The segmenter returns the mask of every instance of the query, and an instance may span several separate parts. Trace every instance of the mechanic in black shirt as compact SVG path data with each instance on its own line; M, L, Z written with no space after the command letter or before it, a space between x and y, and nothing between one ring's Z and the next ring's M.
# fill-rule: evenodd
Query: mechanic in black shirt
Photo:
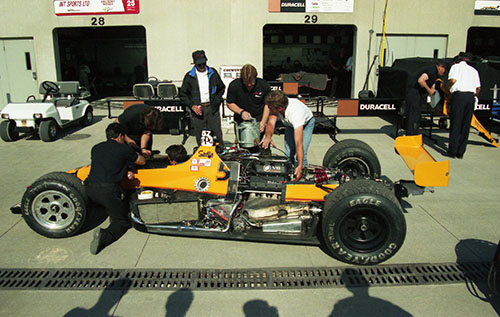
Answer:
M94 231L93 240L90 246L90 253L97 254L104 248L120 238L131 226L128 216L128 207L122 198L122 190L120 183L124 177L133 178L133 174L127 170L131 164L144 165L146 161L144 157L125 144L125 131L122 125L118 123L111 123L106 130L107 141L102 142L94 146L91 151L91 167L89 175L85 181L86 193L90 200L104 207L106 212L110 218L110 224L108 228L104 229L98 228Z
M226 100L228 108L235 113L234 120L239 124L245 120L250 120L254 117L259 123L260 133L264 132L269 114L269 110L264 101L265 97L271 90L270 85L264 80L260 78L257 78L257 71L255 67L249 64L245 64L242 68L240 73L240 77L232 81L229 86Z
M431 96L435 94L435 83L438 76L442 76L446 70L446 64L444 61L438 60L435 65L423 67L410 79L406 98L407 118L407 124L406 135L415 135L419 134L419 128L421 116L421 104L425 103L425 99L428 95Z
M162 116L160 110L145 104L134 104L126 109L115 121L122 124L126 131L125 138L125 143L126 143L134 148L141 148L141 154L148 158L151 155L153 138L152 133L153 131L160 130L162 126Z

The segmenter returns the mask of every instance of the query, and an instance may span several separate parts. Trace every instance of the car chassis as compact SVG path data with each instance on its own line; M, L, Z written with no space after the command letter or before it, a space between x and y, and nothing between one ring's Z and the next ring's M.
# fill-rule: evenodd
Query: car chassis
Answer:
M360 265L374 265L391 258L402 246L406 233L406 223L399 200L411 194L422 194L426 186L448 186L449 162L436 162L422 146L421 136L397 137L395 147L415 176L415 181L399 181L394 183L380 178L380 164L373 148L358 140L344 140L334 144L325 154L322 167L310 165L305 169L301 181L292 181L294 168L287 157L262 153L254 154L236 145L218 154L210 140L198 148L188 161L177 165L167 166L167 157L160 155L151 156L145 166L136 169L132 180L124 179L121 186L129 190L130 217L135 228L141 231L160 234L212 238L316 245L322 244L329 255L345 263ZM18 208L13 207L12 212L21 212L27 224L38 233L51 238L67 237L79 233L90 210L83 183L90 171L90 165L68 171L50 173L41 177L28 187Z

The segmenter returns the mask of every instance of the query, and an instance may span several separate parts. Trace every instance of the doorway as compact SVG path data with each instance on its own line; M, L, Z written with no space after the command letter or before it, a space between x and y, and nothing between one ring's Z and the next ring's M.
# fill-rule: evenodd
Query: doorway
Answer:
M279 80L282 74L292 73L299 74L327 74L326 89L314 89L322 86L307 89L310 95L325 96L340 98L349 98L351 94L352 70L346 71L346 64L354 51L355 25L308 25L286 24L268 24L263 27L263 78L271 82ZM336 81L340 86L332 88L333 79L342 76L341 80Z
M78 80L81 86L87 87L92 94L92 100L110 96L132 95L132 88L133 84L147 81L147 56L145 28L141 26L125 26L121 27L107 27L91 28L87 27L73 28L57 28L53 30L55 44L57 73L58 80L69 81Z

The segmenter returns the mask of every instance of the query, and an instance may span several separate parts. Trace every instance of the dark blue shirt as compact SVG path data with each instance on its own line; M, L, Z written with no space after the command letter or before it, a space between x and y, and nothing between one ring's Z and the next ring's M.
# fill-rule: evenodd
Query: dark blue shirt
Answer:
M86 182L93 183L119 183L126 175L129 164L133 163L138 159L138 154L130 147L128 145L119 143L113 140L108 140L94 146L91 151L91 169Z

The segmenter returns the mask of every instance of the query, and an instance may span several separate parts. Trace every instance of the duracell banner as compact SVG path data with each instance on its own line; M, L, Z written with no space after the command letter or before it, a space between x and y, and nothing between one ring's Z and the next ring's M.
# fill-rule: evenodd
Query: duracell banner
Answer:
M354 0L268 0L269 12L303 12L314 13L318 12L341 13L352 13L354 6Z

